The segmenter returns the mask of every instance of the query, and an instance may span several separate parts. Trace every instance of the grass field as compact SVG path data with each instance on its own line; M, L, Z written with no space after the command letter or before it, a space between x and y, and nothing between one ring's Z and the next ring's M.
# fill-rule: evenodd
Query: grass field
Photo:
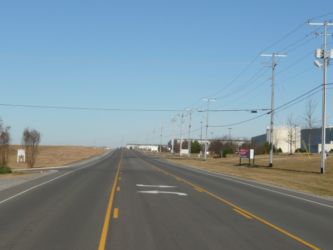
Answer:
M209 159L206 161L196 158L181 158L173 156L169 154L165 154L162 156L173 162L180 164L189 165L194 167L208 170L214 172L223 173L274 185L306 192L317 195L324 196L333 197L333 155L329 156L326 162L326 175L320 175L320 156L317 154L310 155L304 154L286 155L282 154L274 156L274 164L273 168L267 168L268 162L268 155L261 155L256 157L255 166L249 167L245 165L239 167L239 158L235 156L228 156L227 158L217 159Z
M90 158L94 156L100 155L106 152L105 148L90 147L74 146L39 146L39 153L34 168L43 167L50 167L66 165ZM19 168L27 168L27 165L24 163L16 163L16 157L18 146L11 146L10 151L9 163L8 164L12 169Z

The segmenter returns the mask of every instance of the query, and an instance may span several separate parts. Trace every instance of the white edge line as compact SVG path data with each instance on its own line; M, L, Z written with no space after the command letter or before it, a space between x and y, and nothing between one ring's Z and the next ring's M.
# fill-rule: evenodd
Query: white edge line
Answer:
M244 181L238 180L235 177L226 175L220 173L216 173L210 172L209 171L195 168L194 167L186 166L173 165L173 166L187 169L194 172L200 172L210 176L217 177L231 181L245 185L253 187L259 189L272 192L275 193L285 196L293 198L304 201L322 206L333 209L333 206L323 203L311 200L301 197L285 193L268 188L248 183ZM260 184L258 183L258 185L262 185Z
M44 185L52 182L63 177L79 170L81 170L89 167L92 165L82 165L84 166L79 166L74 170L65 173L52 179L41 183L31 187L14 195L7 198L1 201L0 200L0 205L7 202L28 192ZM114 152L113 150L111 153L110 151L110 157ZM100 158L103 159L105 158L103 157L107 155L105 155Z
M39 187L54 181L69 174L74 172L75 171L71 171L66 173L65 173L52 179L39 184L29 188L16 194L1 201L0 200L0 204L2 204L6 202L24 194Z

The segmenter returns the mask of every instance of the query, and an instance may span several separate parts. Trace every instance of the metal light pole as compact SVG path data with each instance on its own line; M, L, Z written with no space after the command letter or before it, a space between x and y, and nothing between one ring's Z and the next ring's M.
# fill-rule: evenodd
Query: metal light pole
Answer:
M270 150L269 159L269 167L272 167L273 165L273 155L274 141L274 137L273 132L274 127L275 99L275 69L277 65L276 61L276 57L284 57L288 56L286 54L272 53L270 54L261 54L261 56L267 56L272 58L272 62L271 66L272 70L272 82L271 101L271 109L270 113L271 115L270 120L270 124L269 143Z
M320 170L321 174L325 174L326 152L325 148L326 140L326 97L327 75L327 69L329 58L332 56L333 52L329 53L329 51L327 51L327 36L329 35L327 31L328 27L329 26L333 26L333 22L329 22L325 21L326 22L309 22L309 25L314 26L323 26L324 28L324 34L323 32L324 40L324 44L322 49L317 49L316 52L316 57L319 58L323 59L323 64L321 64L317 61L315 61L316 66L320 67L322 66L323 70L323 74L322 95L322 132L321 153Z

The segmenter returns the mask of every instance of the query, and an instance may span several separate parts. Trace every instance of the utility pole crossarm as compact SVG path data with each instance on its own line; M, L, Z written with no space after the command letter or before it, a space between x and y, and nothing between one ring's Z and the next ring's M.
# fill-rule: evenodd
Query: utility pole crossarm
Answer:
M333 22L309 22L307 23L311 26L325 26L325 25L329 26L333 26Z
M271 56L280 57L287 57L287 54L282 53L278 53L264 54L264 53L259 56L268 57L273 57Z

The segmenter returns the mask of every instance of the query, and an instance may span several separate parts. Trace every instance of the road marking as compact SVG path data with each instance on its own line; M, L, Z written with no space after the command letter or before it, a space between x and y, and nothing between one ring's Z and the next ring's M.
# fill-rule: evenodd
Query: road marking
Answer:
M256 183L255 181L247 180L245 181L240 178L233 176L225 174L212 172L206 170L194 168L195 167L181 166L177 166L177 167L191 171L197 173L201 173L206 175L223 179L241 184L249 186L254 188L263 190L278 194L284 196L300 200L314 204L333 209L333 206L320 202L301 197L295 195L289 194L266 187L260 185L268 185L264 183ZM257 184L255 184L247 183L249 182L253 182ZM281 187L277 187L275 188L280 188L281 190ZM303 194L307 195L306 193Z
M120 186L117 187L117 192L121 191L120 190Z
M109 199L107 208L104 220L101 236L99 243L98 250L105 250L106 243L108 231L109 231L109 226L113 204L115 198L116 188L118 183L121 165L122 165L123 151L121 151L120 161L119 162L113 184Z
M80 170L82 170L86 168L91 167L91 165L86 165L88 166L79 166L75 169L71 171L65 173L54 178L36 185L29 188L16 194L5 199L1 201L0 200L0 205L7 202L28 192L38 188L42 186L52 182L65 176ZM114 152L113 150L110 154L110 157Z
M0 204L2 204L17 197L22 195L30 191L38 188L39 187L54 181L65 176L70 174L80 169L77 169L63 174L52 179L39 184L29 188L16 194L1 201L0 200Z
M244 217L248 219L252 219L252 217L245 213L237 209L233 209L233 210Z
M172 194L180 196L189 196L186 193L176 192L158 191L160 190L150 190L148 191L137 191L138 193L153 194Z
M202 193L204 191L202 189L198 187L194 187L194 191L195 190Z
M160 168L141 158L139 158L154 169L165 174L169 175L186 184L194 188L197 188L202 189L203 192L210 196L231 207L250 216L260 222L270 227L296 241L314 250L321 250L318 247L289 232L278 226L273 224L262 218L253 214L225 199L189 181L169 172L165 171Z
M140 184L136 184L137 187L141 187L156 188L176 188L176 186L159 185L148 185Z
M118 219L119 215L119 209L117 208L114 209L113 217L114 219Z

